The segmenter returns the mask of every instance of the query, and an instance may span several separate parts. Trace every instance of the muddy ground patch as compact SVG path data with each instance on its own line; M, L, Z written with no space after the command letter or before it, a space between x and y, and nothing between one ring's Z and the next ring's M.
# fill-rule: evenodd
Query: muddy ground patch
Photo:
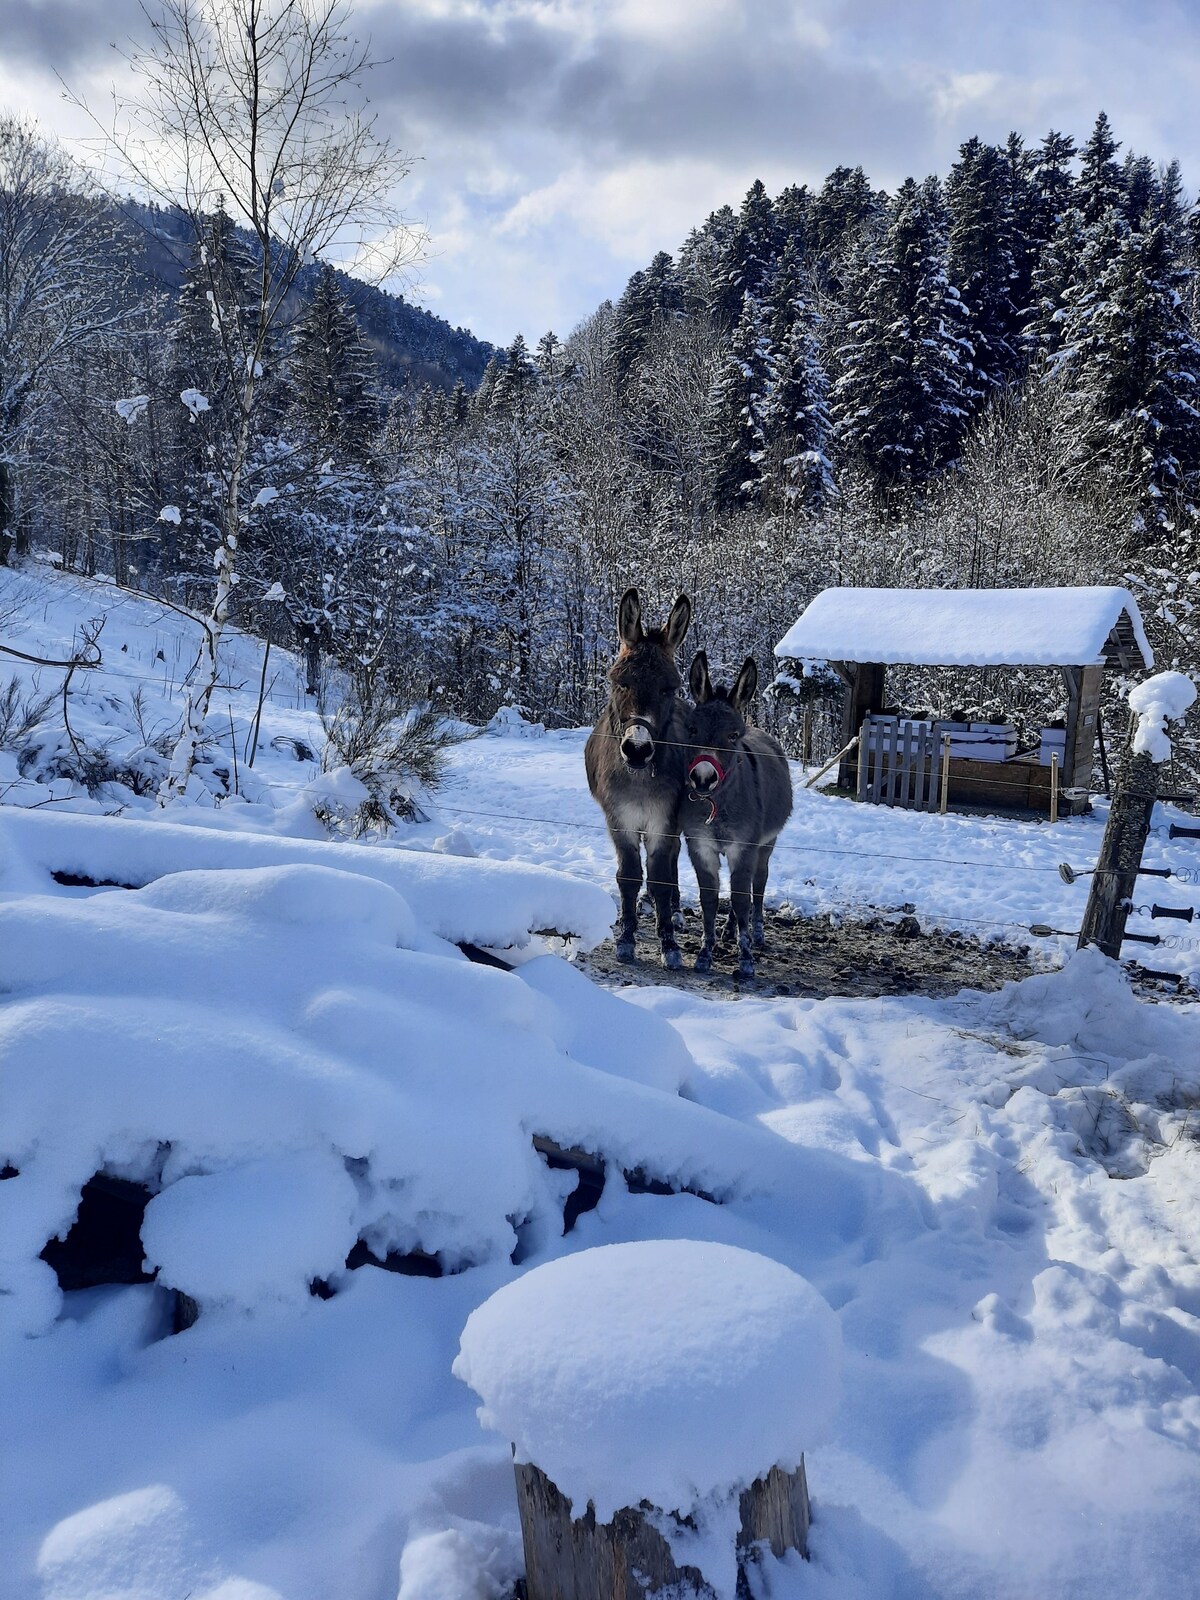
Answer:
M607 985L662 983L719 998L792 996L814 998L900 995L949 996L963 989L992 990L1055 965L1051 947L1031 939L1029 944L984 942L955 930L922 929L916 918L905 911L857 919L803 916L785 909L766 913L766 950L756 955L757 973L753 980L737 977L734 945L719 945L712 973L700 976L691 969L701 940L700 917L692 908L684 908L684 928L679 937L686 967L676 973L661 968L652 918L644 917L639 932L637 963L630 965L618 962L611 939L577 960L582 969ZM1179 992L1176 986L1134 971L1135 986L1148 997L1168 998Z

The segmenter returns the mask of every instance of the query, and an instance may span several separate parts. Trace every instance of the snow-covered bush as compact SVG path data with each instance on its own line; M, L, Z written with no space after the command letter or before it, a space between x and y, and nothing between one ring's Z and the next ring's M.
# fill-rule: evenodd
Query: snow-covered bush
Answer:
M332 706L325 697L319 709L327 743L321 760L325 772L346 768L367 792L347 815L344 808L334 807L321 819L356 838L369 830L385 831L401 822L422 818L419 795L437 789L444 771L446 752L462 737L431 704L406 705L389 684L366 672L354 674L342 699Z

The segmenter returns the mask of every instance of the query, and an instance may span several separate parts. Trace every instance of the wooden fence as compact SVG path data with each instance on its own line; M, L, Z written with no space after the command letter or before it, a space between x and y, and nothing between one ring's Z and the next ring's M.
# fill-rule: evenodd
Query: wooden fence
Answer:
M939 801L939 775L944 724L871 714L864 722L859 749L857 795L859 800L921 810L936 811Z

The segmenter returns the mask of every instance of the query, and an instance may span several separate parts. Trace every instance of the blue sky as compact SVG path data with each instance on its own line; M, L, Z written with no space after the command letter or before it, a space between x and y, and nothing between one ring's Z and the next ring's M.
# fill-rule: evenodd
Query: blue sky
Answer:
M736 203L756 176L775 191L791 181L817 184L834 164L862 164L881 187L948 167L960 142L973 133L999 141L1014 127L1033 142L1053 126L1083 138L1103 106L1124 145L1163 161L1179 157L1192 193L1200 180L1200 0L1009 0L514 0L358 0L357 17L385 62L372 76L369 93L382 124L417 161L402 198L431 234L431 251L413 287L428 308L496 342L570 328L660 248L671 249L717 204ZM113 77L112 43L137 29L140 16L132 0L0 0L4 37L0 101L31 111L51 130L77 133L52 74L94 95Z

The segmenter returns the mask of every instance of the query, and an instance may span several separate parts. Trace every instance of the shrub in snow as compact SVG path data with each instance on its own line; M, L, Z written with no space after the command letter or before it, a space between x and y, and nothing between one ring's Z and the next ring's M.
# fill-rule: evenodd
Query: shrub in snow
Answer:
M0 748L19 752L35 729L41 724L49 712L54 700L52 695L39 696L34 693L25 693L22 679L14 674L0 693Z
M468 1318L453 1371L481 1396L480 1421L512 1441L518 1460L538 1465L582 1517L590 1503L599 1524L641 1503L694 1520L695 1530L667 1521L661 1527L679 1563L696 1565L731 1600L735 1589L738 1493L777 1465L794 1471L805 1449L823 1435L839 1399L840 1330L834 1313L811 1285L788 1268L752 1252L707 1242L667 1240L605 1246L545 1264L498 1291Z
M332 829L357 837L370 830L385 831L403 821L425 820L417 799L423 790L435 790L442 778L447 750L459 739L432 705L405 706L394 688L366 672L355 675L344 698L332 708L324 696L319 710L327 741L322 763L326 769L347 768L365 791L352 810L332 809L320 816Z

